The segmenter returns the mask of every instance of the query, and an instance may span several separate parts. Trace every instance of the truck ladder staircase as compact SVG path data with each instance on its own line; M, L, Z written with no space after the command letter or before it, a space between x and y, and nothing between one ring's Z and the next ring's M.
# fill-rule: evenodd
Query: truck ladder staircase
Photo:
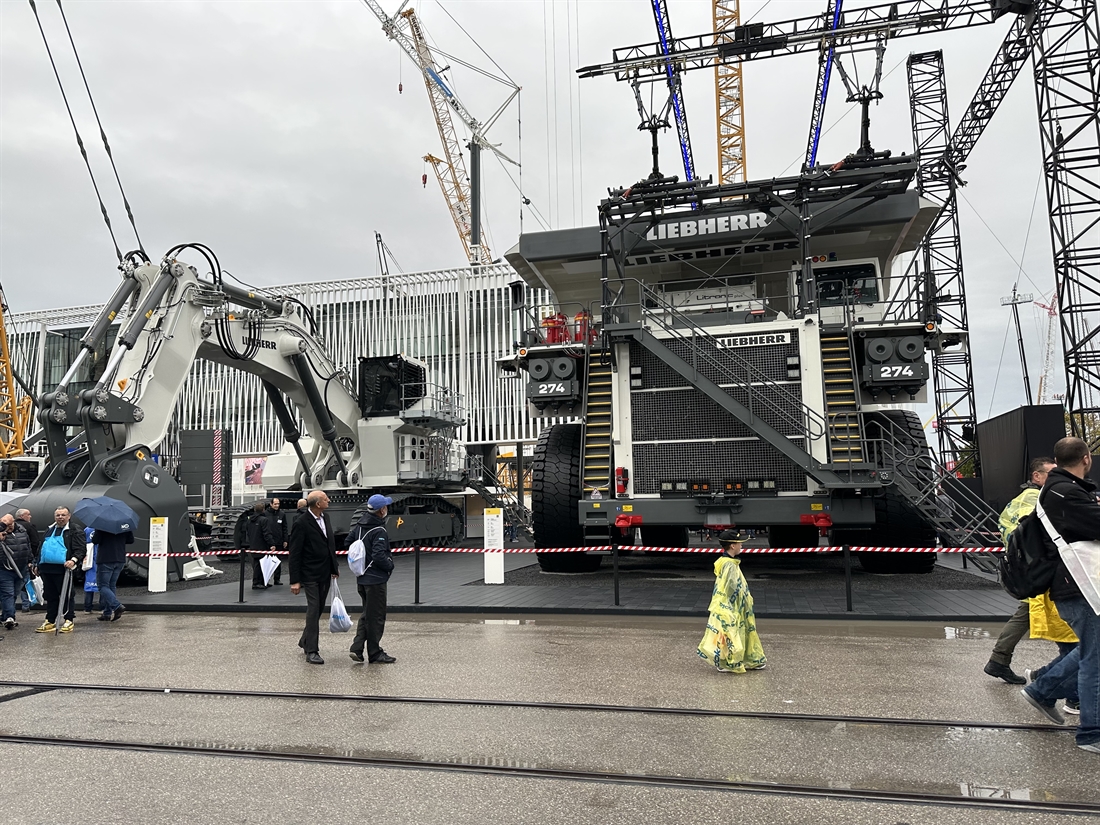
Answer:
M858 399L849 336L841 331L823 331L821 335L821 347L825 397L825 415L828 428L828 442L830 459L833 464L860 463L864 461Z
M612 368L607 351L588 349L587 354L582 447L582 496L592 498L598 490L598 496L607 499L612 498L610 491L611 461L612 445L611 440L612 418ZM610 542L610 524L605 521L584 525L585 542L602 544Z
M865 441L870 450L882 454L882 466L894 468L883 480L893 483L899 493L928 523L936 528L943 546L974 547L976 551L996 552L1002 549L997 513L939 461L926 444L917 447L893 422L878 422L881 438ZM996 568L988 555L970 556L980 569L995 573Z
M531 512L516 493L501 483L496 474L486 466L481 456L473 456L471 460L468 479L469 486L476 490L489 507L496 507L502 510L505 521L515 525L517 532L524 532L528 537L532 535L532 527ZM517 478L517 487L522 490L523 480Z

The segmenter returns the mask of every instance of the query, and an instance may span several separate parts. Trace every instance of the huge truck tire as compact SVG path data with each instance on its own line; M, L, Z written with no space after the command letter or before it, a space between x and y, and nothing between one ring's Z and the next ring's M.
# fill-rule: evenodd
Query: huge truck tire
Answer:
M667 547L680 548L687 547L689 543L689 532L687 526L677 525L643 525L641 527L641 537L644 547Z
M578 547L584 544L584 536L579 521L582 426L578 424L558 424L543 430L536 445L532 466L532 523L535 548ZM566 573L593 572L602 564L602 556L579 553L535 553L543 572Z
M876 523L861 542L871 546L912 547L936 547L937 532L895 486L888 486L875 499ZM891 432L901 443L902 453L916 457L926 455L928 451L927 437L919 416L911 410L886 410L866 413L865 418L868 438L881 438ZM937 559L936 553L879 553L867 552L857 554L862 567L869 573L910 574L931 574ZM903 475L913 484L923 486L933 481L923 463L914 461L900 464L894 471Z
M770 548L815 548L819 546L819 540L820 532L818 527L806 525L776 525L768 528L768 542Z

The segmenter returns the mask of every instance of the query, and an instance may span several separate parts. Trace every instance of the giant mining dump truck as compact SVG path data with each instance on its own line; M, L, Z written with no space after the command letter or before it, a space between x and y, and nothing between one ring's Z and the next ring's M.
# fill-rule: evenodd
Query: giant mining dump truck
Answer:
M916 249L938 209L910 188L918 166L914 158L877 156L790 178L717 186L657 177L611 193L600 205L600 226L525 234L507 256L526 286L550 291L554 305L525 307L529 322L514 356L501 360L502 377L524 380L531 414L546 419L533 460L532 517L537 548L631 544L638 529L644 546L686 547L689 530L735 526L766 531L773 548L817 547L823 535L832 546L998 546L994 515L930 451L921 421L909 405L928 399L929 351L959 352L968 345L966 331L942 326L926 278L894 276L897 258ZM863 567L880 572L926 572L935 564L936 555L863 553ZM540 553L543 570L582 571L600 566L600 554Z

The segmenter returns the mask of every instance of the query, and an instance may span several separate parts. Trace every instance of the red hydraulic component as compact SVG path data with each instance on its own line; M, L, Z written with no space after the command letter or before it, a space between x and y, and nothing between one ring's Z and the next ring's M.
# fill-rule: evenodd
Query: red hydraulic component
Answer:
M817 527L820 531L821 535L825 537L827 529L833 525L833 523L830 515L826 513L813 513L809 514L800 514L800 523L804 525L811 525Z
M625 494L627 491L627 487L629 480L629 472L627 468L623 467L615 467L615 485L617 494Z
M623 528L633 527L642 525L643 519L642 515L635 515L622 513L617 515L614 524L616 527Z
M580 310L574 317L574 342L584 343L588 337L591 319L590 313L586 310Z
M542 319L541 326L546 330L545 339L545 344L565 344L570 342L570 338L568 329L566 316L563 313L559 312Z

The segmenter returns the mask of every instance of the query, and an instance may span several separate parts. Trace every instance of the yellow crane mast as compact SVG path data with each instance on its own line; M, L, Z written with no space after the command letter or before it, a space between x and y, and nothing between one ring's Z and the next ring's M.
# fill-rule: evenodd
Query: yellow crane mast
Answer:
M9 344L4 320L9 308L0 285L0 460L24 455L24 438L32 401L27 395L17 400L15 386L15 379L10 357Z
M717 137L720 184L742 182L747 179L746 168L743 104L742 64L739 59L726 62L719 61L715 64ZM735 30L740 26L739 0L713 0L713 23L718 42L733 42Z
M413 9L407 9L400 14L408 23L410 37L415 45L417 57L433 111L445 157L439 158L429 154L424 156L424 160L432 165L469 261L475 263L491 259L489 248L484 242L480 242L480 257L472 247L479 242L471 238L472 229L470 180L465 165L461 144L452 119L448 98L453 96L444 82L426 41L421 25Z

